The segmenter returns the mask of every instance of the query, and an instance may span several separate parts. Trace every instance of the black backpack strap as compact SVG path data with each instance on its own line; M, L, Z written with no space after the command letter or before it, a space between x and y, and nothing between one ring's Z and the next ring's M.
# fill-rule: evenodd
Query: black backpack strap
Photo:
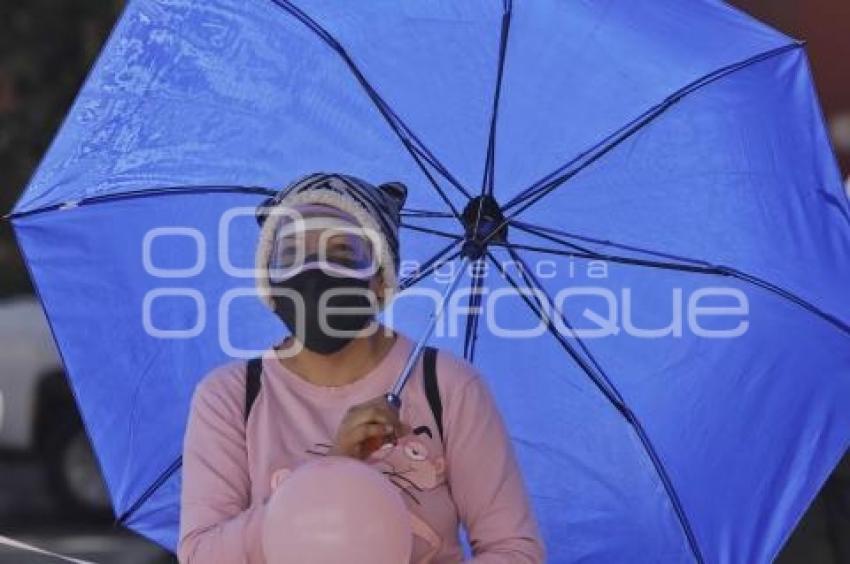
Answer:
M246 378L244 420L246 424L252 407L261 387L262 362L262 358L258 357L248 361L246 369Z
M437 425L441 441L443 440L442 404L439 391L436 368L436 361L438 349L431 346L425 346L423 354L423 372L424 388L427 399Z

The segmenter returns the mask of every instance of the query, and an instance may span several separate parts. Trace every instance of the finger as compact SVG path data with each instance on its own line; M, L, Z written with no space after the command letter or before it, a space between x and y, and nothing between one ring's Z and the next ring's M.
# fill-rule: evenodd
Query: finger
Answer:
M364 407L349 412L344 421L345 426L352 427L368 423L378 423L395 425L395 417L389 410L376 407Z
M390 421L397 429L401 429L401 424L399 410L397 406L390 404L385 395L382 395L372 399L364 404L371 408L376 409L380 412L386 414Z
M385 395L381 395L371 399L361 404L357 407L378 409L383 412L388 412L396 416L398 415L398 407L390 403Z
M400 418L399 410L395 408L386 403L385 403L384 407L378 408L380 413L384 415L389 423L393 426L393 430L396 435L400 436L407 433L404 430L404 425Z
M392 432L393 428L389 424L367 423L353 428L346 438L351 444L355 444L360 443L368 439L376 437L381 438L385 437Z
M366 424L344 430L340 433L335 441L337 450L354 455L362 450L360 447L363 442L373 437L383 437L382 433L385 426L378 424Z
M387 440L386 437L369 437L359 444L359 455L363 458L367 458L374 452L380 449L384 445Z
M389 404L384 396L377 396L361 403L352 405L349 409L349 411L357 411L365 409L377 408L381 408L388 407Z

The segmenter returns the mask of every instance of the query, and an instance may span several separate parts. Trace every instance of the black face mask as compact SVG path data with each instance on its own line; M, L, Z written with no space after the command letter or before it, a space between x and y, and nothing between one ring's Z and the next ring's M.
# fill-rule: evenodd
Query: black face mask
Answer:
M368 292L369 280L332 276L319 269L305 270L282 282L272 284L273 289L289 289L300 295L304 303L303 335L299 335L296 303L287 295L273 296L275 311L293 335L308 349L319 354L327 355L339 351L354 339L354 334L366 327L376 314L376 307L369 298ZM347 336L328 334L322 329L322 317L331 333L346 332ZM330 290L339 291L325 299L322 309L323 295ZM331 311L319 311L323 309Z

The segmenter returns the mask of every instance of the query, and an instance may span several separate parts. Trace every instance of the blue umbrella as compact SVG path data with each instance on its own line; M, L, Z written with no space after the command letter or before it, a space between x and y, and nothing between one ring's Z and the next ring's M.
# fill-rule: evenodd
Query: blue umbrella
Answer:
M282 337L283 328L252 294L251 268L257 233L252 208L293 178L315 171L346 172L377 182L400 179L410 187L402 241L406 291L387 314L405 334L425 334L436 293L452 282L463 316L441 316L430 342L473 360L488 382L509 426L552 561L634 561L765 562L773 558L850 440L850 212L827 138L803 45L716 1L499 2L494 0L393 2L136 0L129 3L37 171L10 216L51 325L120 522L171 549L177 542L182 436L193 387L209 369L233 357L248 357Z

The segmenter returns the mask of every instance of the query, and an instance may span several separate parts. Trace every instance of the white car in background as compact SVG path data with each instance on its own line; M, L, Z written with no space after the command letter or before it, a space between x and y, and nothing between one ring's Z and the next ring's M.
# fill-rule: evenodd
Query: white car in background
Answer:
M39 301L33 297L21 297L0 301L0 456L36 456L43 462L48 482L58 510L69 515L106 515L110 510L108 495L58 355L46 317Z

